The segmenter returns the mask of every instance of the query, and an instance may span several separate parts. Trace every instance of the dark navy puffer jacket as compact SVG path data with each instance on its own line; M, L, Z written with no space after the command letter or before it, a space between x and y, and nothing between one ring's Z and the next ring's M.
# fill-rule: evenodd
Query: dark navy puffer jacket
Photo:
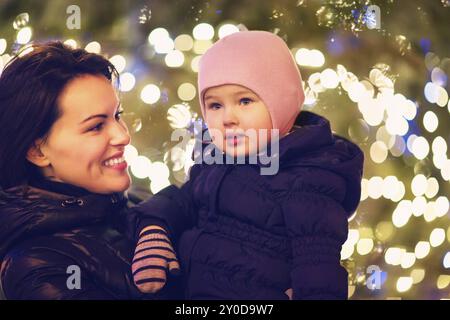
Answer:
M131 272L131 262L136 244L136 235L145 225L140 224L140 217L127 209L134 204L146 198L150 195L134 189L127 197L123 194L100 195L91 193L81 188L57 182L41 181L38 186L24 185L0 191L0 299L26 300L59 299L102 299L171 299L180 298L177 294L176 279L157 294L142 294L134 284ZM71 266L79 267L81 279L79 288L70 288L67 283L72 273Z
M307 110L301 112L296 120L295 130L280 140L279 152L280 168L276 175L261 175L259 165L215 164L196 164L191 168L189 181L180 188L170 186L157 194L150 200L133 208L153 217L168 229L176 245L185 278L185 299L288 299L285 290L293 288L293 299L347 299L348 285L347 272L340 264L340 249L347 237L349 216L355 212L360 200L364 156L359 147L345 138L332 133L328 119Z

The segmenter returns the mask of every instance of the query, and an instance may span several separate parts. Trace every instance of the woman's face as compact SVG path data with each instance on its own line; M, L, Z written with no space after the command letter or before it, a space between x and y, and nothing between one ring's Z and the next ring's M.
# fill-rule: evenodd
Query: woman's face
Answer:
M243 86L231 84L210 88L204 93L205 115L206 121L212 139L215 145L223 152L235 157L248 155L262 151L266 144L270 142L272 125L270 114L264 102L251 90ZM264 137L262 141L259 137Z
M120 116L121 112L120 102L111 83L103 76L84 75L74 79L68 83L58 99L58 104L62 115L52 126L47 140L40 145L40 150L29 153L28 159L40 167L42 171L47 178L81 187L92 192L105 194L125 191L129 186L131 181L124 158L124 147L130 143L130 136L126 125Z

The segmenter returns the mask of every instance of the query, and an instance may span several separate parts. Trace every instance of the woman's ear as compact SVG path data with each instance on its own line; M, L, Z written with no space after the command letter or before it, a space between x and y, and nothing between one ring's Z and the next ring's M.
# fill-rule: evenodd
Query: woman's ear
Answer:
M41 139L37 139L29 149L27 152L27 157L26 155L27 160L34 164L35 165L42 168L46 167L50 165L50 162L48 158L43 154L41 149L42 141Z

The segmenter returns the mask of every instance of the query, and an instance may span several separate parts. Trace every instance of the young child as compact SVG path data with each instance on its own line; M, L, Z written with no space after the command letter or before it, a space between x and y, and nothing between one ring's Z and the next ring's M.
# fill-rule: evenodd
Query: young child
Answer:
M261 31L243 31L225 37L213 45L201 58L198 81L201 109L215 146L227 156L247 156L257 151L244 131L249 130L279 129L279 171L274 175L261 175L258 164L196 164L191 168L189 180L180 188L171 185L134 209L154 216L153 225L142 232L135 252L133 271L135 283L142 292L158 291L166 281L166 270L177 260L171 245L172 240L179 258L185 282L185 299L346 299L348 288L347 272L340 264L340 251L348 232L348 217L358 208L364 156L359 147L348 140L332 133L329 120L310 111L300 111L304 98L301 76L289 49L282 39L272 33Z

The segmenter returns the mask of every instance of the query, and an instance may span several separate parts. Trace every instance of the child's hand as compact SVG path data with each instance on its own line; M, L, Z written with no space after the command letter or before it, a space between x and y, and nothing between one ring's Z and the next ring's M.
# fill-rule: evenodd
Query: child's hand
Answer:
M132 266L132 271L135 284L140 291L144 293L154 293L160 290L166 284L166 273L168 268L170 273L178 275L180 270L180 266L166 231L162 228L156 225L152 225L145 228L141 231L140 236L134 255Z

